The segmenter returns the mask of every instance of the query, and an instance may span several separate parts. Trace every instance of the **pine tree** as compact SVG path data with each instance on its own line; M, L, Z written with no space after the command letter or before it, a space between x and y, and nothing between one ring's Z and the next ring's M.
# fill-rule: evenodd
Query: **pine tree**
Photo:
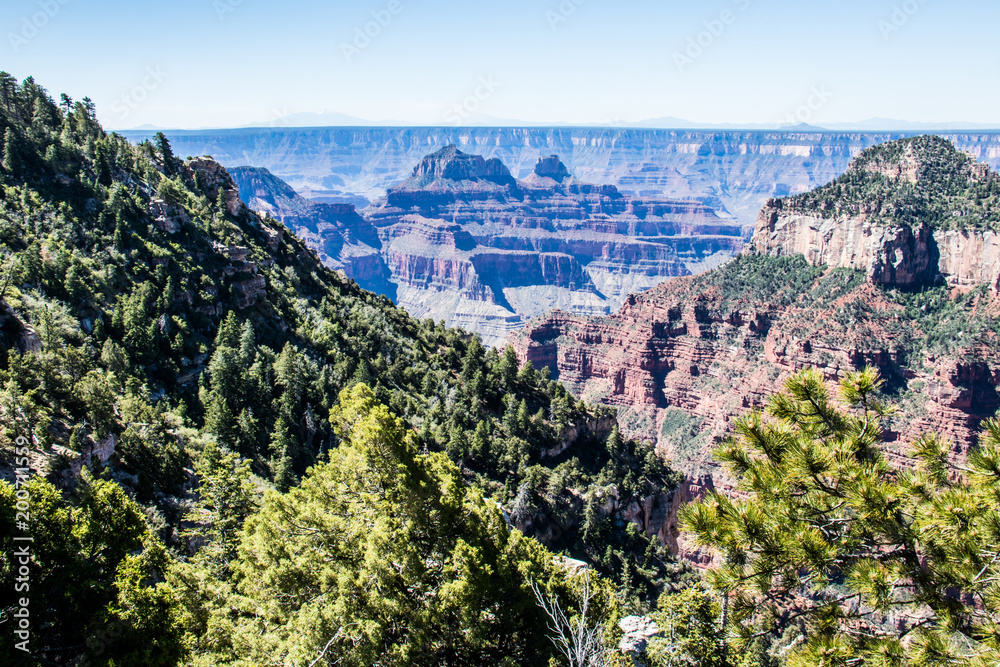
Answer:
M531 361L527 361L517 374L518 381L532 387L536 382L536 372L533 364Z
M500 360L498 365L497 372L504 386L509 390L514 386L518 371L518 362L516 354L512 346L508 346L505 350L503 356Z
M16 134L12 128L8 127L5 132L4 137L2 163L3 170L10 174L15 174L19 171L21 163L19 154Z
M331 418L343 440L326 461L314 466L299 485L286 494L268 493L259 512L247 519L235 569L239 588L230 605L219 605L213 625L219 634L215 646L222 657L238 646L245 661L308 664L327 649L346 667L367 665L496 664L500 654L512 664L546 664L551 651L542 616L530 592L529 578L556 595L572 586L543 547L508 529L498 508L466 488L456 467L441 454L418 455L411 430L376 401L371 389L357 385L343 392ZM595 619L603 617L615 601L605 585L603 596L590 607ZM259 609L268 609L267 624L262 624Z
M81 300L85 298L87 293L87 288L82 279L84 270L79 263L73 262L66 273L65 286L66 291L74 305L78 304Z
M606 448L610 456L614 459L620 457L622 454L622 440L618 424L616 423L613 427L610 435L606 443Z
M526 434L530 424L530 411L527 404L526 399L522 399L517 409L516 422L517 433L520 435Z
M759 631L780 634L783 625L773 628L774 619L805 621L807 640L790 653L789 665L992 664L1000 658L1000 590L996 587L1000 574L1000 422L990 421L979 447L961 469L950 462L950 445L931 435L913 443L916 471L901 471L891 465L880 450L882 422L892 409L877 398L882 382L871 368L847 375L839 384L839 401L834 398L818 371L806 371L787 380L785 392L772 398L766 415L757 411L735 423L736 437L719 448L718 457L737 479L741 501L714 494L684 510L682 519L700 545L719 550L724 563L710 574L710 582L732 600L733 627L747 640Z
M157 132L155 136L156 144L164 173L171 177L176 171L176 160L169 140L163 132Z

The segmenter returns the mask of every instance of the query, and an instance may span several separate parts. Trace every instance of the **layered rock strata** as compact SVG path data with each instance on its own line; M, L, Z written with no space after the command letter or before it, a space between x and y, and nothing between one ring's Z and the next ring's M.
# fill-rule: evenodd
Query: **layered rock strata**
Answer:
M628 293L647 290L669 277L701 272L733 258L745 244L744 228L734 220L719 218L711 208L697 201L626 197L613 186L590 185L574 179L556 155L542 158L528 177L518 181L500 161L467 154L452 146L421 159L410 176L359 214L350 205L325 205L307 201L266 171L244 167L232 170L250 207L283 221L320 254L324 261L366 288L386 295L418 317L428 317L481 334L487 344L498 345L529 319L556 308L583 314L608 314L619 307Z

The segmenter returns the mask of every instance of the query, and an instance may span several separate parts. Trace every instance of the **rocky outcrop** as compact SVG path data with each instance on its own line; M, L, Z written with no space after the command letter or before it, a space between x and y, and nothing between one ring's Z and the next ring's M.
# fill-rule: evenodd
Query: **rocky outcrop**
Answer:
M528 319L555 308L586 314L608 313L619 306L629 292L646 290L670 277L702 271L735 256L744 243L743 229L733 221L721 219L702 202L628 198L614 187L585 184L574 178L556 155L542 158L529 178L517 182L496 162L462 153L452 146L423 158L408 180L390 189L386 197L375 201L362 215L377 228L386 262L397 287L398 303L418 317L429 317L474 330L489 344L501 344L509 331ZM426 291L448 294L450 298L427 299Z
M1000 289L1000 236L995 232L967 231L950 230L934 232L938 260L937 271L951 286L968 287L985 284L995 291Z
M750 251L772 256L801 254L815 266L845 267L863 270L874 284L909 287L945 282L953 287L969 288L984 284L995 290L1000 289L1000 195L1000 175L939 137L925 136L890 143L865 151L854 160L844 176L813 192L786 199L769 201L759 215Z
M92 470L96 465L104 466L115 453L117 442L115 434L110 434L100 440L94 441L87 439L81 452L77 453L67 449L62 448L60 453L69 459L69 466L68 471L71 479L76 479L81 473L84 466Z
M561 183L570 177L570 172L556 154L539 159L533 171L533 175L541 179L549 179L557 183Z
M506 192L516 192L518 184L507 168L499 159L486 159L479 155L462 153L453 144L423 158L408 179L393 187L389 192L390 204L405 207L416 201L422 201L421 194L437 194L446 197L456 197L459 192L465 197L496 195ZM419 199L408 199L415 194Z
M185 210L172 205L161 199L155 198L150 200L148 207L148 212L154 223L158 227L169 234L173 234L179 231L186 224L190 223L191 219Z
M7 301L0 297L0 340L6 349L14 349L23 354L31 352L38 353L42 350L42 340L32 325L21 318L14 310Z
M236 301L237 308L244 309L256 304L259 300L266 297L266 279L262 276L258 275L254 275L233 283L232 287Z
M648 617L642 616L627 616L619 621L619 627L622 632L622 637L619 643L619 650L624 654L638 656L644 653L650 640L663 635L655 622Z
M235 217L240 215L247 209L240 197L239 189L229 172L220 163L209 157L198 157L187 161L184 166L204 191L212 202L216 202L221 192L228 214Z
M983 230L933 230L924 225L915 229L907 226L886 227L861 217L823 218L786 210L780 201L771 201L761 212L749 251L772 256L804 255L814 266L848 267L865 271L871 281L877 284L907 287L944 281L955 287L972 287L985 284L995 290L1000 289L1000 236L996 232Z

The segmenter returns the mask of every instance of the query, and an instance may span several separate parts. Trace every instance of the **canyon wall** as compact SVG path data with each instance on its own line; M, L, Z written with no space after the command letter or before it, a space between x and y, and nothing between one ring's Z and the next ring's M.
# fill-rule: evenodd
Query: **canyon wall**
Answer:
M352 205L320 203L306 199L265 169L242 166L233 170L249 207L283 221L316 250L327 265L340 270L365 288L388 296L418 318L433 318L480 334L488 345L498 345L529 319L557 308L581 314L608 314L619 308L629 293L644 291L671 277L698 273L723 264L740 252L750 231L731 218L720 218L712 208L696 200L625 196L613 185L592 185L574 178L558 156L542 157L529 177L517 179L497 160L461 152L453 145L420 159L409 176L359 213Z
M1000 234L990 230L935 230L925 225L914 229L907 226L886 227L868 220L865 216L824 218L783 209L779 202L770 202L760 213L754 236L747 250L771 256L804 255L814 266L849 267L865 271L871 280L878 284L905 286L933 283L939 279L954 287L966 288L987 283L993 290L1000 289Z
M805 192L832 180L846 170L852 158L866 149L913 133L671 130L608 128L404 128L276 128L266 128L167 132L177 155L211 155L228 167L246 165L267 168L310 199L358 202L359 197L373 200L407 177L424 155L451 144L465 152L499 159L517 180L529 177L539 159L556 153L571 173L585 182L614 185L627 196L699 200L724 216L732 215L743 225L752 226L760 209L767 199ZM987 132L944 133L959 148L995 168L1000 167L1000 134ZM128 131L121 133L133 140L150 138L153 131Z
M619 408L619 420L630 437L649 439L692 482L689 490L711 488L732 492L735 484L713 459L714 444L733 433L733 419L765 404L791 373L816 367L832 382L868 365L878 368L886 382L886 393L900 410L886 425L884 447L891 460L903 466L910 464L909 444L920 434L936 432L951 442L953 459L961 461L976 444L982 422L1000 410L1000 248L992 198L1000 188L1000 176L931 137L864 153L841 180L809 195L769 201L759 215L753 238L738 260L705 274L672 279L645 293L629 296L617 315L592 317L554 311L509 337L521 361L548 368L578 396ZM671 547L702 563L706 555L689 552L676 526L676 507L654 532L675 536ZM863 176L871 163L879 167L873 180Z

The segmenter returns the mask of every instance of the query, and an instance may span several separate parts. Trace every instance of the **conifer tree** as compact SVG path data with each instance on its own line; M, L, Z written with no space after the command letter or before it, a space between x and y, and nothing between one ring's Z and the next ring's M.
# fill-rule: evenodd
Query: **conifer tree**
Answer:
M504 386L509 390L512 388L517 377L518 369L518 362L516 354L512 346L508 346L499 362L497 371Z
M165 175L172 176L176 171L176 160L169 140L163 132L157 132L155 136L156 144Z
M755 412L735 423L736 437L721 447L717 456L740 481L738 501L715 493L684 511L683 519L699 544L719 551L724 563L709 574L713 585L732 599L732 620L746 642L758 633L778 635L786 623L805 621L806 640L789 653L789 665L884 665L995 664L1000 655L1000 434L1000 422L989 421L979 447L962 467L950 460L951 445L932 435L913 442L916 470L896 469L881 451L882 422L892 409L877 398L882 383L875 369L848 374L839 384L839 397L833 397L820 372L809 370L788 379L785 392L772 398L767 413Z
M373 392L362 384L341 393L339 406L330 414L344 442L330 453L330 460L313 466L300 485L286 494L268 493L260 511L247 520L234 569L237 595L215 612L218 651L212 664L268 663L365 665L498 664L545 664L551 649L528 583L534 581L557 594L567 589L567 582L554 565L551 554L516 531L509 531L498 508L465 486L456 467L441 454L418 455L411 430L376 402Z
M17 145L17 139L13 129L8 127L4 134L2 164L3 170L10 174L14 174L20 169L20 158Z

